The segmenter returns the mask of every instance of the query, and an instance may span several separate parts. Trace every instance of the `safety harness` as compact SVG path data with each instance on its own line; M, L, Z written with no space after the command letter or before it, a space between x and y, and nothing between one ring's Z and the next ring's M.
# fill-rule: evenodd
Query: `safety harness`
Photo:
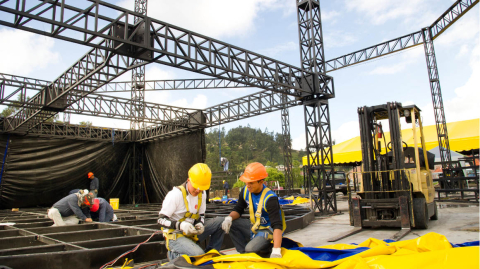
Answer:
M183 196L184 202L186 209L186 213L182 216L184 217L177 221L180 223L184 221L188 218L192 219L194 222L199 220L200 218L200 214L198 214L199 211L201 207L202 199L202 193L204 192L200 192L198 196L198 209L197 214L192 214L194 213L189 212L189 207L187 199L187 193L184 185L181 185L176 187L181 190ZM166 246L167 250L170 250L169 245L169 240L176 240L181 237L185 237L189 238L194 241L198 241L197 235L190 235L188 236L183 234L183 232L174 232L177 230L173 229L169 229L166 233L164 230L163 234L166 240Z
M257 234L259 230L269 230L273 232L272 228L269 226L261 226L261 222L262 208L264 208L264 206L265 196L270 189L266 187L265 187L262 192L256 212L254 214L254 209L251 192L249 192L249 205L250 221L252 225L251 229L252 233ZM280 208L281 212L282 221L282 225L283 227L282 232L284 232L286 228L286 223L284 214L283 209ZM270 233L268 233L268 238L269 240L273 239L273 235ZM265 210L266 212L266 207Z

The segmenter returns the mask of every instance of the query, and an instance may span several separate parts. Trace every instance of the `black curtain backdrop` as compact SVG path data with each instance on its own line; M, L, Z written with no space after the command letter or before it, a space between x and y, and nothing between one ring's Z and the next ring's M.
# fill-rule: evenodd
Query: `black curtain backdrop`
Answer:
M88 189L90 181L87 177L87 172L93 172L100 181L99 197L107 198L119 198L122 204L128 203L131 186L130 174L132 155L132 143L119 143L73 140L69 139L47 138L0 134L0 160L3 165L0 181L0 208L16 208L42 206L50 206L65 196L73 189ZM187 179L188 169L195 163L205 161L205 154L204 131L200 130L189 134L160 141L145 143L143 171L147 192L151 203L161 203L166 194L172 187L180 184Z
M195 164L201 162L205 162L206 157L205 138L204 129L181 136L175 137L165 140L151 142L146 145L145 152L145 163L147 164L149 173L145 173L149 178L146 182L147 192L151 203L158 203L162 202L166 194L175 186L182 184L188 177L188 170Z

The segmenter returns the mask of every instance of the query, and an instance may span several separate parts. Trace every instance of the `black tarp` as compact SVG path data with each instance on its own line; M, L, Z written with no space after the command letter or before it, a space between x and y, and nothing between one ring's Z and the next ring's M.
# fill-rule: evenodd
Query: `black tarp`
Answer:
M4 161L0 185L0 208L43 206L49 206L68 194L69 190L88 188L90 184L86 174L91 171L100 179L99 197L108 198L119 198L121 203L126 203L130 201L132 159L133 143L118 143L52 138L47 138L0 134L0 161ZM149 200L152 204L162 202L167 192L187 179L188 169L195 163L205 161L205 154L204 131L202 130L164 140L145 143L139 146L144 148L143 165L143 174ZM8 137L8 149L5 151ZM4 152L8 155L4 158Z
M161 203L168 191L186 181L188 177L188 171L195 163L204 162L206 158L205 141L205 135L203 130L199 130L185 135L175 137L165 140L156 141L146 144L145 153L145 162L148 166L149 173L145 173L149 178L146 185L150 203Z
M0 145L1 159L3 160L7 138L9 139L7 154L3 168L0 189L0 208L43 206L49 206L68 194L71 189L88 189L90 181L87 177L88 172L93 172L100 181L99 196L107 198L106 193L110 192L110 197L116 197L126 202L127 197L121 197L128 190L128 179L125 172L122 179L117 180L116 184L112 184L119 173L119 169L129 149L129 144L115 144L103 142L74 140L53 138L43 138L2 134L0 138Z

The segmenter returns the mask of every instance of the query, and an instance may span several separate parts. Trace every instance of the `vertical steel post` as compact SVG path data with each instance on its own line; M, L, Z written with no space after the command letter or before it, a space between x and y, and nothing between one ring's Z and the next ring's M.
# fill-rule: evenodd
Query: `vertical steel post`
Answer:
M131 98L133 105L134 112L132 111L134 118L131 122L130 127L132 130L144 128L145 108L144 101L145 103L145 65L140 66L132 70ZM135 4L134 11L143 15L147 15L147 0L135 0ZM139 23L141 17L134 16L134 24ZM145 61L140 59L136 59L135 62L137 65Z
M313 183L308 191L312 192L316 186L318 190L318 195L315 199L315 207L321 214L337 212L336 194L335 192L333 159L329 109L328 99L334 96L324 96L320 97L314 94L304 98L304 106L306 137L306 147L308 162L308 168L311 172L307 173L307 180ZM299 32L300 54L301 66L304 70L315 73L325 74L325 62L320 8L320 4L318 0L297 0L297 13Z
M292 170L293 168L291 150L291 139L290 132L289 115L289 111L285 104L281 110L282 129L283 149L284 164L285 168L284 172L285 178L285 185L288 196L293 190L293 179ZM286 103L287 97L286 95L283 95L283 102Z
M135 130L142 130L145 126L144 120L145 116L145 65L142 65L132 70L131 98L133 111L132 110L133 118L130 123L130 129L136 134ZM143 200L143 192L142 183L143 185L142 171L139 166L143 165L140 160L142 159L142 150L136 150L137 145L134 141L133 145L132 170L132 204L139 203ZM147 15L147 0L135 0L135 4L134 11L143 15ZM134 16L134 24L141 23L146 23L144 22L140 22L141 17ZM135 64L140 64L144 62L142 59L135 59Z
M430 86L432 98L437 135L442 166L445 175L449 174L449 170L451 167L451 157L448 134L443 103L439 76L431 30L432 29L428 27L422 29L422 33L424 41L424 47Z

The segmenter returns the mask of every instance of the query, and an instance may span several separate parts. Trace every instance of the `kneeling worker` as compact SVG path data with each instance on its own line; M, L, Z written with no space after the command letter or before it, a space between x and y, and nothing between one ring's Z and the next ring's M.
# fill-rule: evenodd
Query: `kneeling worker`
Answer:
M109 222L113 221L114 217L114 211L112 207L105 199L101 198L96 198L95 197L93 206L90 208L92 219L96 221L103 222Z
M284 215L279 204L277 195L264 185L264 179L268 177L266 169L261 163L256 162L248 165L240 179L242 181L246 183L246 187L241 190L238 201L231 213L225 219L222 224L222 229L227 233L229 233L236 248L239 253L257 252L269 250L272 246L271 241L273 238L273 248L270 258L282 258L281 248L283 233L286 227ZM240 218L247 206L249 208L250 220Z
M89 208L93 205L93 194L91 193L82 194L79 192L68 195L57 202L49 209L47 214L49 218L54 221L54 226L61 226L77 224L81 220L88 222L92 221Z
M211 235L206 251L213 249L220 250L223 241L224 233L221 227L223 218L208 219L206 222L204 216L206 209L206 195L205 190L210 189L211 179L211 170L205 163L197 163L189 169L187 181L180 186L173 188L166 196L163 202L161 212L160 210L158 222L163 228L163 234L166 240L166 246L168 250L168 259L172 260L182 255L195 256L200 255L205 253L201 247L195 242L205 240Z

